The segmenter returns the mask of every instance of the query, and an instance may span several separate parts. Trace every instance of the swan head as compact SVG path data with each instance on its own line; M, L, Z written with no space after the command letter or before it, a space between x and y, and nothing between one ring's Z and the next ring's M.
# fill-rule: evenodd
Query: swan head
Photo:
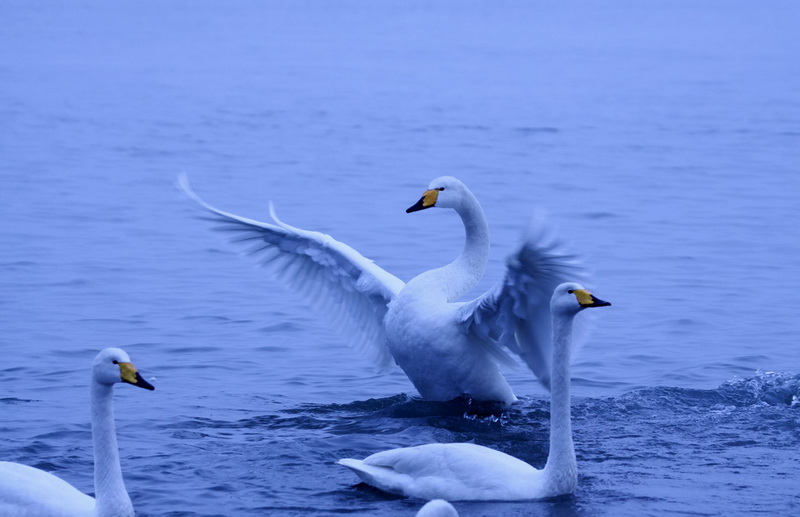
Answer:
M405 211L409 213L433 207L458 209L463 204L466 199L473 197L471 193L461 181L451 176L443 176L433 180L418 202Z
M460 517L457 511L448 501L441 499L434 499L425 504L416 515L416 517Z
M574 315L586 308L609 306L612 304L597 298L580 284L573 282L567 282L557 286L551 299L551 311L555 313Z
M99 353L95 358L92 367L93 379L100 384L107 385L112 385L116 383L128 383L132 385L150 390L156 389L149 383L143 379L125 351L118 348L106 348Z

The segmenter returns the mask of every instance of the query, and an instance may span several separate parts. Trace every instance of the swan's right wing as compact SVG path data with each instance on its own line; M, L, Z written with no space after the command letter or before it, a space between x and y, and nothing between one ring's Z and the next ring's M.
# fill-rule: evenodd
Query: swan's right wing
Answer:
M358 349L373 359L382 367L387 367L392 359L386 343L383 320L388 309L387 305L404 286L404 282L384 270L349 246L325 234L292 227L278 220L271 205L269 210L276 224L264 223L219 210L198 197L191 188L185 175L181 175L178 181L184 192L212 214L212 220L220 224L216 229L233 232L233 242L250 245L245 253L258 256L274 277L329 319L330 324Z
M556 287L565 282L586 282L588 274L581 260L557 237L553 228L545 224L544 217L540 214L533 220L522 243L516 251L508 257L506 275L494 288L475 300L466 303L460 308L462 321L474 342L481 343L497 356L501 356L504 349L509 350L521 357L543 385L549 389L552 354L552 328L550 308L550 300ZM585 317L575 321L575 332L579 337L585 333Z

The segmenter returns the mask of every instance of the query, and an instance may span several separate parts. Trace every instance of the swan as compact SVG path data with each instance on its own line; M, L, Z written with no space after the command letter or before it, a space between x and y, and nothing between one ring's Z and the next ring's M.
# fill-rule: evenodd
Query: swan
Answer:
M436 499L426 503L417 513L415 517L459 517L457 510L447 501L440 499Z
M338 463L352 470L366 483L385 491L406 496L426 499L469 500L522 500L546 498L574 492L577 482L577 468L571 429L570 404L570 362L573 318L584 308L610 306L608 302L596 298L580 284L569 282L557 286L550 302L553 325L553 347L551 389L551 419L548 457L544 469L539 470L520 460L504 453L472 443L430 444L378 452L362 460L341 459Z
M549 295L557 285L569 279L584 280L584 269L542 223L532 224L523 242L508 259L504 278L486 293L469 302L456 301L477 285L487 266L489 251L488 223L474 194L459 180L448 175L433 180L418 202L405 211L409 213L436 207L454 210L461 217L467 238L461 253L452 263L423 273L405 283L349 247L326 234L295 228L279 220L270 202L270 213L275 224L261 222L222 211L205 202L191 188L185 174L177 179L184 192L208 211L221 230L234 232L234 241L251 245L247 253L258 254L278 279L328 316L333 327L384 368L394 361L403 370L424 400L446 401L465 396L477 401L492 401L508 405L518 400L498 367L502 364L514 364L507 351L520 355L545 387L550 387L550 336Z
M106 348L97 355L92 364L91 403L92 434L95 460L94 479L96 499L85 494L55 475L26 465L10 462L0 462L0 515L8 517L134 517L133 506L124 485L121 469L112 406L113 384L122 382L153 391L153 386L141 377L126 352L118 348Z

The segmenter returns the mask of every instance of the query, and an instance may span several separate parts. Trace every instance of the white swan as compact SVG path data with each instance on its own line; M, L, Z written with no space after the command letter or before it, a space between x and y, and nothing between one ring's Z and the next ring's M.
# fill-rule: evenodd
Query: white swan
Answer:
M426 503L417 513L415 517L459 517L457 510L447 501L440 499L436 499Z
M582 280L585 276L578 262L540 225L532 226L524 241L508 259L505 277L491 290L471 302L455 302L479 282L487 265L489 248L488 225L478 201L460 180L446 176L433 180L418 203L406 211L411 212L433 207L453 209L461 216L466 232L466 242L460 255L449 265L420 274L406 284L351 248L325 234L295 228L279 221L270 203L270 211L275 224L259 222L216 209L198 197L191 189L184 175L178 181L186 193L215 216L223 225L220 229L234 231L238 241L251 244L250 253L263 255L262 263L271 267L276 276L315 307L331 316L330 321L348 339L385 366L393 359L405 372L424 399L443 401L466 395L476 400L513 402L517 399L498 368L498 362L510 361L506 349L520 355L547 388L550 376L550 335L549 296L557 285L567 280Z
M543 498L572 493L577 485L577 468L571 430L570 407L570 359L573 318L584 308L606 306L611 304L596 298L577 283L564 283L555 289L551 302L553 326L553 355L552 359L550 444L547 462L543 470L539 470L516 458L495 450L469 443L430 444L414 447L393 449L376 453L362 460L343 459L338 462L351 469L365 482L387 492L424 499L471 500L522 500Z
M54 475L29 466L10 462L0 462L0 517L125 517L134 516L133 506L124 485L120 464L112 405L112 390L115 383L125 382L150 390L155 388L142 378L125 351L117 348L106 348L97 355L92 366L91 401L91 416L95 463L94 481L96 499L84 494L65 481Z

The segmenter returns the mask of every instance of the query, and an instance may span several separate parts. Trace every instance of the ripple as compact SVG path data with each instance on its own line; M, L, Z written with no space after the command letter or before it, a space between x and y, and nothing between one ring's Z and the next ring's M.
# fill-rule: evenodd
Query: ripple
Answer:
M232 321L232 319L227 317L216 315L190 315L186 316L182 316L181 320L190 321L194 320L207 321Z
M304 328L294 323L285 321L280 323L267 326L259 328L258 331L265 333L281 332L290 331L298 331Z
M24 399L12 397L7 397L3 398L0 398L0 403L11 405L15 404L40 402L39 400L31 399Z
M583 219L600 220L616 218L620 217L620 215L609 212L585 212L581 213L579 217Z
M1 267L11 269L32 267L37 265L37 263L29 260L20 260L16 261L8 262L0 264Z
M559 128L544 126L541 127L525 126L514 128L514 130L518 133L525 135L548 134L555 134L560 132Z
M183 354L196 353L205 354L211 352L216 352L222 350L222 347L208 346L191 346L189 347L179 347L169 348L169 352L177 354Z

